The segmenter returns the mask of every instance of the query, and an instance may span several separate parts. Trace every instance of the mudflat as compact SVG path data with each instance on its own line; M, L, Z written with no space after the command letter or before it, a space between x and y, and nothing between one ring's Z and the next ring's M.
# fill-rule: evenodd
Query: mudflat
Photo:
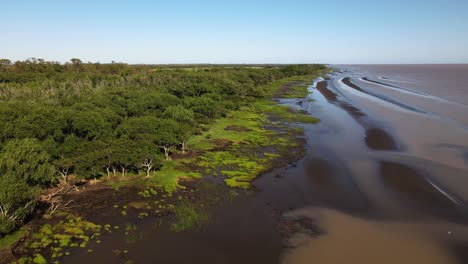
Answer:
M468 65L341 65L325 80L320 80L311 89L314 102L300 106L322 120L321 124L306 129L309 151L303 161L305 177L309 180L310 200L309 205L288 213L288 217L310 217L323 233L316 235L299 232L289 240L293 248L285 251L282 263L308 263L312 260L322 263L467 263L468 227L467 193L468 179L468 131L466 124L468 113L468 79L465 75ZM290 101L283 102L292 106Z

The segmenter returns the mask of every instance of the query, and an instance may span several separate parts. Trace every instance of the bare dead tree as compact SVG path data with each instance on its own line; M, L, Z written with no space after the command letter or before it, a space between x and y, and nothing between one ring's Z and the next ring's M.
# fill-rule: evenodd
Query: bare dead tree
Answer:
M78 187L75 185L71 185L67 183L63 184L60 184L60 187L53 191L47 194L40 197L40 200L45 203L49 204L49 207L47 211L48 211L50 215L52 215L60 208L64 208L66 207L71 203L75 201L71 200L66 203L64 203L62 196L69 193L72 191L79 191Z

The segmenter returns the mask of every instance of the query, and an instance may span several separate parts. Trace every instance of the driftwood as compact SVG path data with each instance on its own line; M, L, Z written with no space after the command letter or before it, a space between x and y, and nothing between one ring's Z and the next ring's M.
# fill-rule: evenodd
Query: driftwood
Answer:
M62 196L71 192L74 191L78 192L79 190L77 186L66 183L62 183L59 187L52 191L47 194L43 195L39 198L40 201L50 205L47 211L48 211L50 215L53 215L59 208L63 208L67 207L70 203L74 202L73 200L67 201L69 202L64 203Z

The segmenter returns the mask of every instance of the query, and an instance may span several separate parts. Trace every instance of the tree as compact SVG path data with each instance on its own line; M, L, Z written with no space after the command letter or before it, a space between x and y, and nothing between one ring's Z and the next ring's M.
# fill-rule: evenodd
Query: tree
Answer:
M60 176L60 182L63 184L67 184L68 182L69 177L72 172L74 168L74 161L72 158L64 156L60 156L59 158L54 161L54 165L57 169L57 172Z
M108 133L111 129L110 124L102 116L98 109L94 109L92 110L72 111L68 112L68 118L70 125L69 130L79 137L84 138L90 140L97 138Z
M0 72L2 71L6 71L7 67L8 67L12 65L10 60L8 59L0 59Z
M188 124L179 124L179 127L178 132L176 136L178 140L178 142L181 147L182 154L185 154L186 152L186 141L191 137L195 130L194 127Z
M154 140L157 145L164 150L165 160L169 160L169 155L172 149L179 144L179 137L181 133L181 127L176 121L164 119L160 119L157 125L158 127L154 136Z
M83 64L81 60L78 58L73 58L69 60L71 61L69 62L71 62L73 66L78 67L82 65Z
M35 198L38 192L37 188L29 186L24 180L6 176L0 176L0 237L10 233L15 229L18 223L22 221L31 213L35 206Z
M135 158L135 151L134 145L132 140L125 136L116 140L111 147L112 157L112 162L115 166L120 168L121 176L125 177L126 170L137 163L137 158Z
M214 118L218 116L220 111L220 102L214 100L205 94L204 96L197 98L199 97L188 97L184 98L184 103L186 107L190 109L196 113L209 118Z
M13 231L17 224L25 219L31 213L35 206L35 198L38 192L37 186L46 186L54 182L55 169L50 163L50 158L43 146L37 139L26 138L21 140L16 139L9 141L0 154L0 236Z
M74 169L76 173L80 175L80 177L87 179L91 178L95 179L99 177L102 171L102 166L99 161L103 156L101 152L97 151L91 151L84 153L80 156L74 157L74 165L75 163Z
M0 66L11 66L11 60L7 59L0 59Z
M143 143L145 144L140 144L140 147L136 149L135 150L137 157L137 158L140 163L138 164L140 168L144 169L146 176L146 177L150 177L150 173L153 169L161 164L161 156L159 151L149 144L147 143ZM152 147L147 147L150 146Z
M32 186L38 185L41 186L46 186L52 184L56 180L55 175L56 169L51 163L51 159L49 155L46 151L42 143L36 139L26 138L20 140L16 139L9 141L0 154L0 172L3 177L8 177L24 181Z
M103 166L107 161L106 153L105 151L106 145L104 141L98 140L89 141L87 140L80 140L78 144L73 153L72 160L74 171L77 176L83 178L87 179L92 178L96 179L101 175Z
M80 155L80 152L83 152L82 149L84 145L81 139L73 135L69 135L59 144L56 143L54 149L56 150L53 154L55 158L53 163L56 168L59 175L60 175L61 179L60 179L63 184L67 183L70 175L75 171L75 161L76 163L75 157Z
M193 122L194 118L194 113L191 109L187 109L185 108L181 105L177 105L173 106L170 106L164 111L163 116L169 119L171 119L178 122L189 124Z

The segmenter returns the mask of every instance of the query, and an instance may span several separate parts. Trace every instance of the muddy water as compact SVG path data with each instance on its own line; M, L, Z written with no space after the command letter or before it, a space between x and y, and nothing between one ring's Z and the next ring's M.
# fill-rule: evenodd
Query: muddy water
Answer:
M171 232L166 224L150 218L130 224L135 225L136 230L129 235L115 234L103 236L101 244L93 247L93 252L76 252L66 259L65 263L156 263L383 263L468 263L468 164L468 133L465 122L468 112L463 99L454 101L456 91L445 97L440 91L432 93L429 88L419 89L428 80L421 77L421 69L413 70L416 74L409 76L403 74L411 71L381 68L341 66L341 73L334 74L310 88L311 94L307 99L282 99L281 103L306 111L323 120L318 125L298 124L304 128L307 141L306 156L298 162L264 175L254 182L257 192L242 194L232 201L223 200L210 209L211 222L201 229L178 233ZM436 79L437 70L432 68L431 78ZM447 77L444 68L439 73L442 79Z
M416 66L340 66L341 72L329 76L329 80L318 83L312 97L315 102L302 105L311 113L321 118L323 122L317 126L308 128L309 153L304 160L304 175L309 178L313 191L324 204L320 206L308 206L289 212L290 215L306 216L317 220L317 225L326 231L322 236L305 236L299 232L291 241L300 240L299 246L289 250L283 255L283 263L309 263L314 260L319 263L467 263L468 237L468 217L466 204L468 200L468 164L466 158L468 143L468 131L466 127L468 108L464 103L468 92L467 82L460 82L460 75L450 83L448 71L466 72L467 66L450 67L436 66L423 66L421 70ZM446 86L434 85L433 79L443 78L435 83ZM444 93L440 91L441 87L451 91ZM459 92L464 89L465 94Z

